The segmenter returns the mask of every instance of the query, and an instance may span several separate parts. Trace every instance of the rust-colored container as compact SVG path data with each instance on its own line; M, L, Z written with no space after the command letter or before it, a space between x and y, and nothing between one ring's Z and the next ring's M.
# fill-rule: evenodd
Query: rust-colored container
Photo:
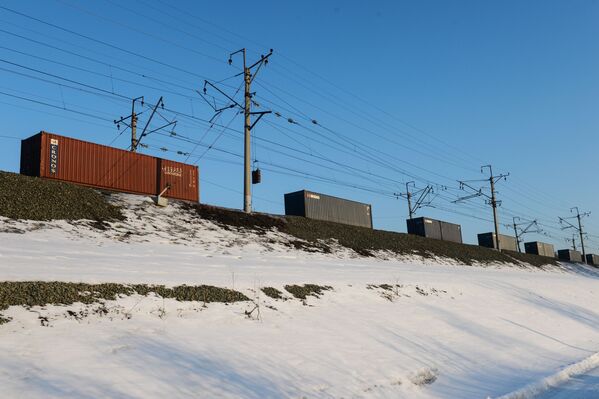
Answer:
M75 139L45 132L40 133L21 141L20 174L58 180L110 190L139 194L156 195L163 191L166 186L171 187L162 195L166 197L199 202L198 167L190 165Z

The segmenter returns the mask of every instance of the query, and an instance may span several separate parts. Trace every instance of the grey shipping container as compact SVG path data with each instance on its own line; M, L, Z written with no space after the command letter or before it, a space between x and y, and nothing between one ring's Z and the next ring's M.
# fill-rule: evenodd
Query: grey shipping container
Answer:
M578 251L573 250L569 249L561 249L563 250L558 250L558 258L561 260L572 262L582 262L582 256L580 252Z
M594 254L587 254L586 257L587 264L595 266L599 266L599 256Z
M430 238L461 243L462 243L461 225L450 223L433 219L424 217L418 217L420 218L406 219L408 233L425 237Z
M525 252L528 254L532 254L549 257L555 257L554 246L550 244L541 242L528 242L524 244L525 246Z
M500 246L501 250L518 251L517 241L515 237L499 234L499 238ZM478 245L481 246L491 248L496 248L495 232L490 232L488 233L484 233L478 234Z
M285 194L284 198L286 215L302 216L308 218L357 226L372 228L372 210L371 205L327 195L303 190Z

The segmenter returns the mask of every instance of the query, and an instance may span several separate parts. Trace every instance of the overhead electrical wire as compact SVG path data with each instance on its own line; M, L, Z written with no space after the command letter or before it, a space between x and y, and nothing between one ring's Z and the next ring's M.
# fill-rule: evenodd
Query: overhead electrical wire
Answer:
M425 156L429 156L433 158L447 162L452 163L452 161L428 154L412 147L407 146L377 133L371 130L361 127L357 125L353 124L356 128L364 129L372 134L376 135L381 138L389 141L395 144L406 148L421 154ZM102 16L92 12L86 11L80 7L69 5L89 14L102 19L108 20L114 23L114 21ZM138 29L134 29L127 25L123 26L128 29L132 29L146 34L150 34ZM190 51L196 51L192 49L186 48L188 47L178 45L178 47L182 47ZM172 44L174 42L166 40L162 38L158 38L161 40ZM292 93L287 92L287 94L293 96ZM267 87L266 90L271 91ZM64 0L60 2L65 3ZM259 86L260 84L258 81L257 83ZM204 53L200 55L205 55Z
M171 5L168 5L169 8L178 10L180 12L186 16L201 20L203 23L207 23L217 27L219 26L204 19L200 18L192 13L188 12L187 13L183 13L182 10L175 7ZM191 24L188 22L183 20L182 18L173 16L172 14L168 14L169 16L194 28L197 28L197 24ZM339 102L343 102L342 98L336 97L332 98L327 98L335 104L339 104ZM420 135L425 134L429 134L409 124L404 121L401 122L412 128L418 130ZM366 115L369 121L374 123L381 122L374 119L370 119L368 114ZM411 135L411 139L422 142L419 137ZM449 144L444 142L440 142L443 144L443 149L445 150ZM359 112L362 110L353 108L352 113ZM303 85L302 81L297 81L296 79L296 83ZM291 105L283 99L279 97L278 98L283 101L287 104ZM304 117L308 118L308 116L300 111L300 112ZM257 83L265 89L270 91L272 93L268 88ZM226 31L230 34L235 35L235 33L230 31ZM165 12L163 9L160 9L161 14ZM244 40L247 40L247 37L243 37ZM190 35L189 31L185 33ZM437 138L431 135L431 137L437 139ZM312 87L308 89L313 90ZM393 129L397 129L395 126ZM291 93L286 92L290 95ZM159 10L154 7L154 9ZM181 29L178 30L182 31ZM215 45L214 43L211 44ZM327 94L326 92L323 93ZM305 81L305 79L302 80Z
M417 128L413 126L411 126L411 127L420 131L424 133L426 132L421 131L423 130ZM393 117L397 119L394 115L389 114L389 116ZM407 124L405 121L402 121L402 123ZM435 138L434 135L433 138ZM443 143L446 144L448 143ZM383 111L382 109L381 111Z
M0 95L2 95L13 98L29 102L38 104L69 112L100 120L107 122L112 122L111 120L97 116L98 115L91 114L84 112L79 111L69 108L63 107L48 103L28 98L0 91Z
M200 121L204 123L209 123L209 121L203 120L200 118L196 118L194 115L190 116L180 112L173 110L171 110L173 113L187 117L191 117L192 120L195 120ZM36 17L31 17L27 16L22 13L16 12L18 14L32 19L42 23L48 24L48 23L35 18ZM56 107L56 108L61 109L65 108L61 107L55 106L51 104L47 104L43 102L36 101L38 104ZM523 203L519 203L519 201L514 201L516 204L517 202L519 206L527 207L528 209L534 210L531 208L529 208L525 205ZM103 44L107 46L107 44L101 41L97 41L98 40L92 38L88 38L88 39L96 41ZM10 10L5 7L0 6L0 9L4 9L9 11L11 12L15 12L14 10ZM85 35L81 35L71 31L74 34L85 37ZM57 27L57 29L62 29L66 31L70 31L63 28ZM307 118L307 114L302 112L303 116ZM58 83L54 82L53 83L61 86L63 85ZM150 60L152 59L148 57L144 58L147 60ZM99 88L93 88L89 87L93 90L97 90ZM505 198L510 199L512 199L508 196L504 196ZM61 79L60 78L54 75L52 77ZM64 110L72 112L72 111L68 109L64 109ZM35 71L38 73L42 73L44 72ZM184 72L189 73L189 70ZM231 129L232 131L236 131L237 130ZM533 211L538 212L538 209ZM0 93L5 95L7 94L5 93ZM14 97L18 98L18 95ZM82 113L81 113L81 115L86 115ZM394 116L390 114L389 114L389 116ZM155 62L157 60L152 60L153 61ZM378 165L382 167L384 166L380 165ZM51 26L54 24L50 24ZM75 84L79 84L81 83L77 83ZM414 129L418 129L416 128L414 127ZM28 101L27 99L24 100ZM322 127L321 124L320 127ZM224 128L223 131L225 130ZM372 155L371 153L370 156Z
M275 173L280 173L300 177L316 179L318 181L330 183L373 193L389 197L395 197L395 194L388 190L388 192L370 187L358 185L321 176L292 168L290 168L270 162L265 162L266 164L274 167L275 169L266 168L265 170L271 171ZM430 206L432 207L444 211L471 217L475 219L487 221L489 220L470 214L465 214L439 205ZM76 112L78 111L63 108L46 103L34 100L16 96L18 98L49 106L72 112ZM241 158L241 155L218 148L211 147L218 151L234 155ZM82 113L83 115L90 116L90 114ZM179 135L176 139L182 139ZM190 142L193 142L193 140L186 139ZM160 134L169 137L171 137L165 134ZM0 94L7 94L1 92Z

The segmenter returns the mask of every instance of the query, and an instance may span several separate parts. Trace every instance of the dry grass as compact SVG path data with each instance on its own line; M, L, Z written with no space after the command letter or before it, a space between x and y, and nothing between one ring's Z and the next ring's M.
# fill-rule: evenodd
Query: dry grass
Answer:
M49 180L12 173L0 171L0 216L16 219L41 220L51 220L55 219L74 220L86 219L101 222L109 220L120 220L124 218L119 208L107 202L106 197L94 189L63 182Z
M173 298L179 301L222 302L227 303L250 300L243 293L229 289L205 285L193 286L182 285L170 288L160 285L148 285L144 284L128 285L112 283L95 284L60 282L25 281L27 282L0 282L0 311L12 306L43 306L48 304L57 305L68 305L78 302L89 304L100 302L104 300L114 300L121 296L137 294L142 295L156 294L164 298ZM0 316L0 324L9 320Z

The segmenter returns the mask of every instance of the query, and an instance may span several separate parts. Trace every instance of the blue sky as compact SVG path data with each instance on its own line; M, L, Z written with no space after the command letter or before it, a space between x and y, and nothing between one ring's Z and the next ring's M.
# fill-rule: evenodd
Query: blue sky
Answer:
M231 110L217 118L218 126L207 129L212 110L194 90L202 88L204 79L223 80L221 88L233 95L240 85L238 58L231 67L226 62L230 52L246 46L251 60L273 48L272 62L260 72L253 87L260 110L274 110L282 116L267 115L255 128L254 157L263 172L263 183L254 187L254 208L259 211L283 213L283 193L304 188L373 204L375 227L405 232L406 202L392 195L404 190L404 183L415 179L418 189L432 183L439 195L417 214L462 224L465 242L475 243L476 233L492 231L491 210L480 197L458 205L450 201L464 194L455 180L484 178L479 166L492 163L495 173L511 173L507 180L498 184L502 233L512 233L505 225L515 217L540 220L547 235L528 234L526 240L545 240L565 249L569 231L560 231L557 216L570 216L570 207L593 212L584 222L590 233L587 252L599 252L598 186L596 177L599 122L599 2L595 1L303 1L223 2L146 0L78 2L71 0L25 1L6 0L2 5L23 15L0 8L2 44L0 50L0 103L3 107L0 170L18 171L19 139L44 130L123 148L128 145L127 131L119 136L112 120L130 112L130 98L144 95L149 104L164 95L166 120L176 119L179 140L159 134L148 135L144 152L181 161L187 159L175 151L192 152L187 162L199 164L202 202L236 208L242 207L241 137L242 119Z

